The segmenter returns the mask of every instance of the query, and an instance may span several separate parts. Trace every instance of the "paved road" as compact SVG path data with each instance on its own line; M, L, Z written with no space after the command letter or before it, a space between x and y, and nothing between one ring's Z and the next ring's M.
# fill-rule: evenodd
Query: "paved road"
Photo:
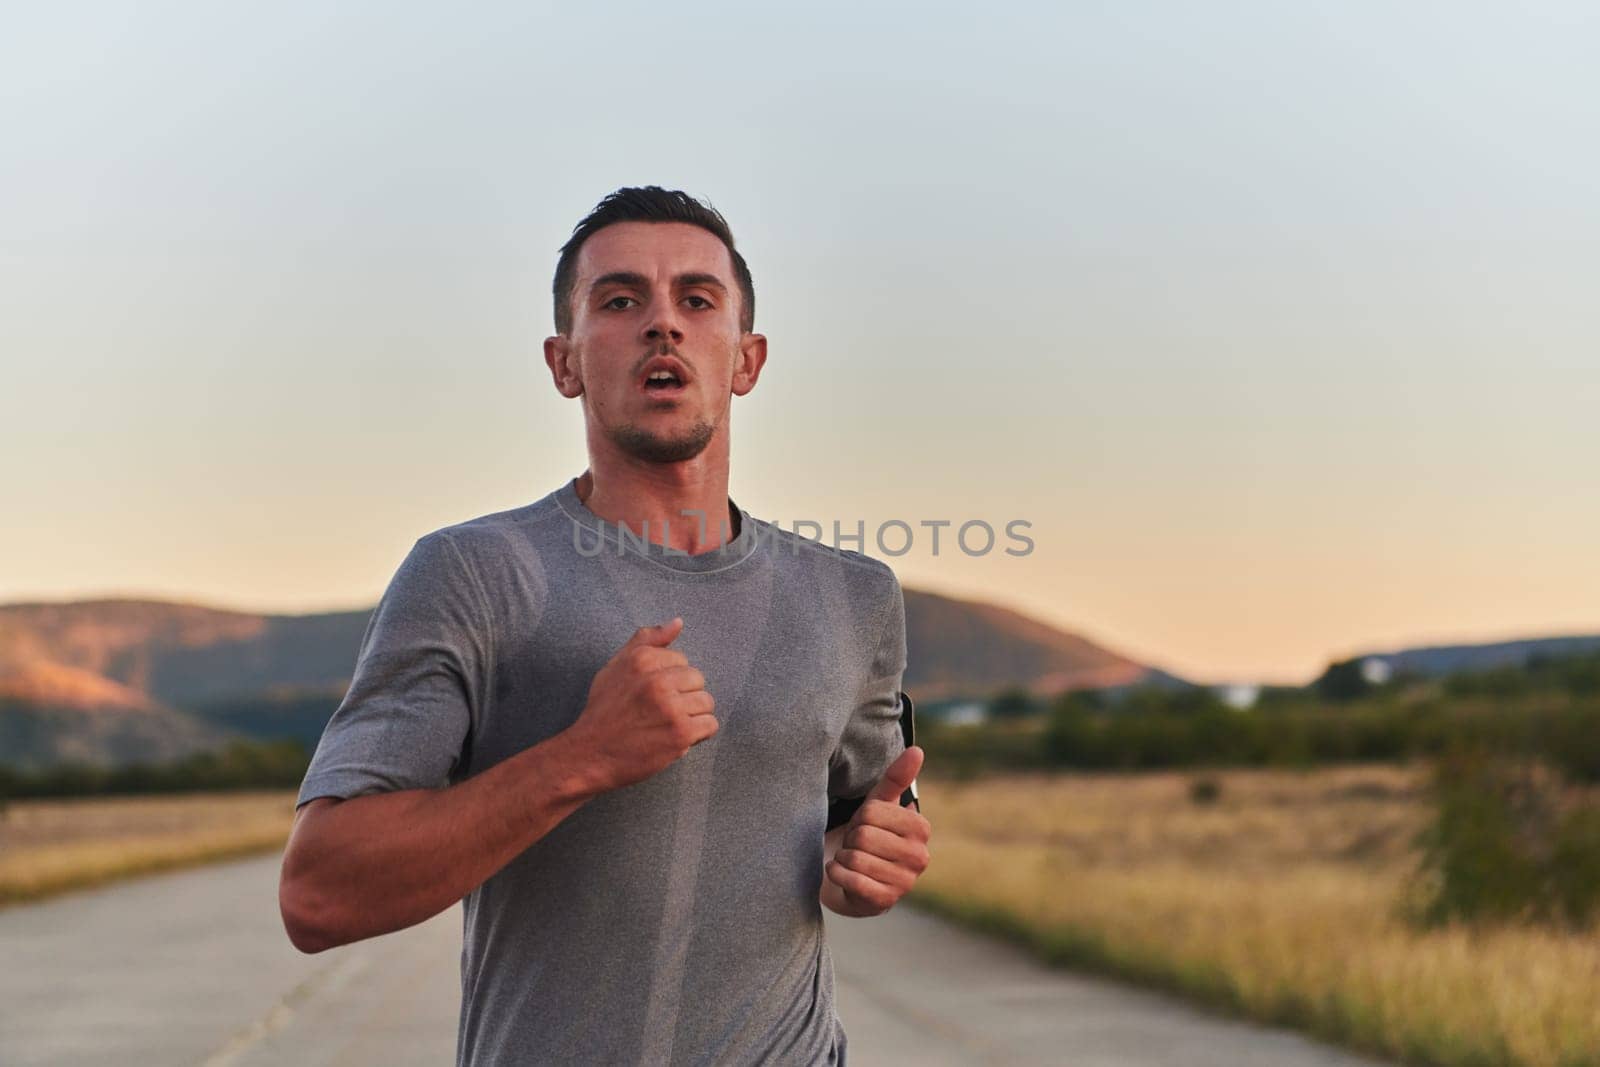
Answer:
M96 1064L219 1067L453 1064L459 993L460 906L412 929L312 956L297 953L283 935L276 904L278 856L264 857L145 878L0 911L0 1063L7 1066ZM902 906L884 917L864 920L827 916L838 984L839 1010L849 1037L852 1065L1070 1064L1082 1067L1353 1067L1372 1063L1282 1032L1206 1016L1166 997L1045 969L1018 952ZM895 961L893 983L882 982L888 959Z

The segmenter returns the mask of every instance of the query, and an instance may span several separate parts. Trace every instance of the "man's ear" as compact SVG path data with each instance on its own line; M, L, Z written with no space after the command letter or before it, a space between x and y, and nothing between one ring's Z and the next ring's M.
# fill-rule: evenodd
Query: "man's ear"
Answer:
M570 340L564 335L559 334L545 338L544 345L545 360L551 371L556 388L564 397L573 398L581 396L584 392L583 383L577 373L576 362L572 357Z
M740 341L740 358L731 382L731 390L734 395L741 396L746 395L754 388L767 356L767 340L764 335L753 333L745 333Z

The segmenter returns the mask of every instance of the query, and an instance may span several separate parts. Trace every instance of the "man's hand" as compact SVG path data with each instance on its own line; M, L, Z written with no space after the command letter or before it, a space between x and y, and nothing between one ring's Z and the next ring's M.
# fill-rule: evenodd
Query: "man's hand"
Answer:
M664 624L641 627L597 673L590 687L587 703L576 722L563 732L599 793L645 780L685 756L691 748L715 734L720 726L713 713L715 704L702 673L691 665L682 652L668 647L684 629L683 619L676 617Z
M899 799L923 766L925 754L921 746L913 746L902 753L868 795L847 825L838 851L826 865L822 895L823 902L837 913L859 917L878 915L890 909L912 886L929 864L929 821L913 808L900 806Z

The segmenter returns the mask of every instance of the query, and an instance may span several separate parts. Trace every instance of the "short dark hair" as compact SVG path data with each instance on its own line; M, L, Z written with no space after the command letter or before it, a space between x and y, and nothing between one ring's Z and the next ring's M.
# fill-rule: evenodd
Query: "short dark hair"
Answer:
M753 332L754 298L753 282L746 262L737 250L727 220L713 207L681 191L646 186L621 188L603 198L595 208L576 225L570 238L561 248L553 282L554 320L557 333L568 334L572 326L572 302L577 256L586 240L601 229L612 224L631 221L688 223L703 228L718 237L728 249L741 297L740 325L744 332Z

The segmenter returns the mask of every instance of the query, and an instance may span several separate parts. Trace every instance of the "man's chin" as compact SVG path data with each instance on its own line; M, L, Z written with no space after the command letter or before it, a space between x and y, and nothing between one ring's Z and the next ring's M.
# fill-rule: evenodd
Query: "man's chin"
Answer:
M669 463L682 462L695 458L705 450L714 435L714 427L701 421L688 433L668 438L631 426L623 427L613 431L611 435L613 442L626 453L634 458L653 463Z

